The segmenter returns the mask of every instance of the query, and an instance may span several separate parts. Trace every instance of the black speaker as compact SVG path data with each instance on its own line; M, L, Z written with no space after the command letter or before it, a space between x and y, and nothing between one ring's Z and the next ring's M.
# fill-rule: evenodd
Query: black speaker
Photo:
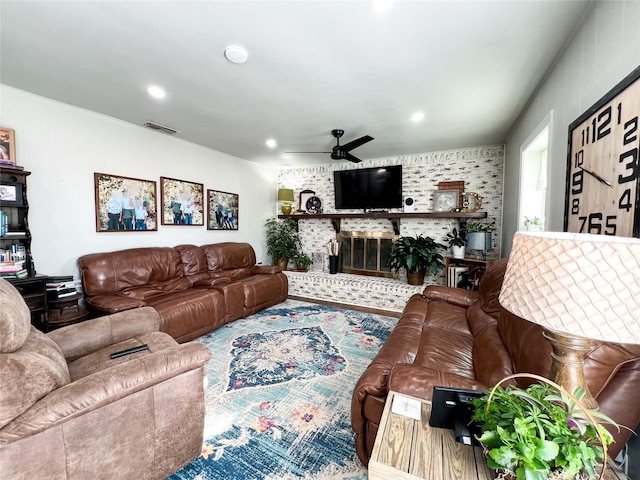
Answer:
M403 201L403 211L406 213L412 213L414 212L415 200L413 197L405 197Z

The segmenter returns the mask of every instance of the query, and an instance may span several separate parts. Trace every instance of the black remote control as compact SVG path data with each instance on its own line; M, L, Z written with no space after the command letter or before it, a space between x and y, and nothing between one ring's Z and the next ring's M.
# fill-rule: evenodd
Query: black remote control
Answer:
M143 345L138 346L127 349L120 351L115 352L110 355L110 358L113 359L138 352L143 351L148 349L148 345L147 344L143 344Z

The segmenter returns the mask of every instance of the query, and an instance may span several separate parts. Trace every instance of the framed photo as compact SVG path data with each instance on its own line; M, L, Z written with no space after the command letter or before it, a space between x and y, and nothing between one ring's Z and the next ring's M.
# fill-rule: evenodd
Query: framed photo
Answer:
M455 189L451 189L449 190L437 190L433 192L433 210L436 212L450 212L459 206L459 198L460 194L459 190Z
M6 183L2 183L0 186L0 204L22 205L22 187L20 184Z
M164 177L160 177L162 214L162 225L187 225L200 226L204 225L204 210L203 205L204 189L202 184L181 180Z
M157 203L156 182L152 181L94 172L96 224L96 232L157 231Z
M238 230L239 199L239 195L231 193L207 189L207 195L208 217L207 230Z
M0 165L4 164L7 165L16 165L15 140L15 131L12 129L0 127Z

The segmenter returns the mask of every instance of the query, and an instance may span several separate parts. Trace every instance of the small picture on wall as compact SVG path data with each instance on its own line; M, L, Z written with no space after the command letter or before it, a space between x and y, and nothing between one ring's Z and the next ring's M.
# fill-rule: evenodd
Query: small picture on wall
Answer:
M160 177L161 191L162 217L162 225L189 225L200 226L204 225L204 220L203 195L204 191L203 184L196 183L164 177Z
M231 193L213 190L207 190L208 221L207 226L207 230L238 230L239 195Z
M157 231L157 203L156 182L152 181L100 173L94 173L96 221L96 232L146 231Z
M5 127L0 127L0 165L16 165L15 140L15 133L13 129L3 128Z

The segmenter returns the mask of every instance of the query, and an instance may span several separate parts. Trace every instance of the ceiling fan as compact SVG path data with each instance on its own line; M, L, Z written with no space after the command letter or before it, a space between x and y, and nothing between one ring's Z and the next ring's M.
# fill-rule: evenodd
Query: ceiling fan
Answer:
M332 160L342 160L342 159L357 163L363 161L351 154L350 151L367 143L375 139L368 135L363 136L357 139L340 146L339 139L344 135L344 130L339 129L335 129L331 131L337 142L331 151L315 152L284 152L287 153L329 153Z

